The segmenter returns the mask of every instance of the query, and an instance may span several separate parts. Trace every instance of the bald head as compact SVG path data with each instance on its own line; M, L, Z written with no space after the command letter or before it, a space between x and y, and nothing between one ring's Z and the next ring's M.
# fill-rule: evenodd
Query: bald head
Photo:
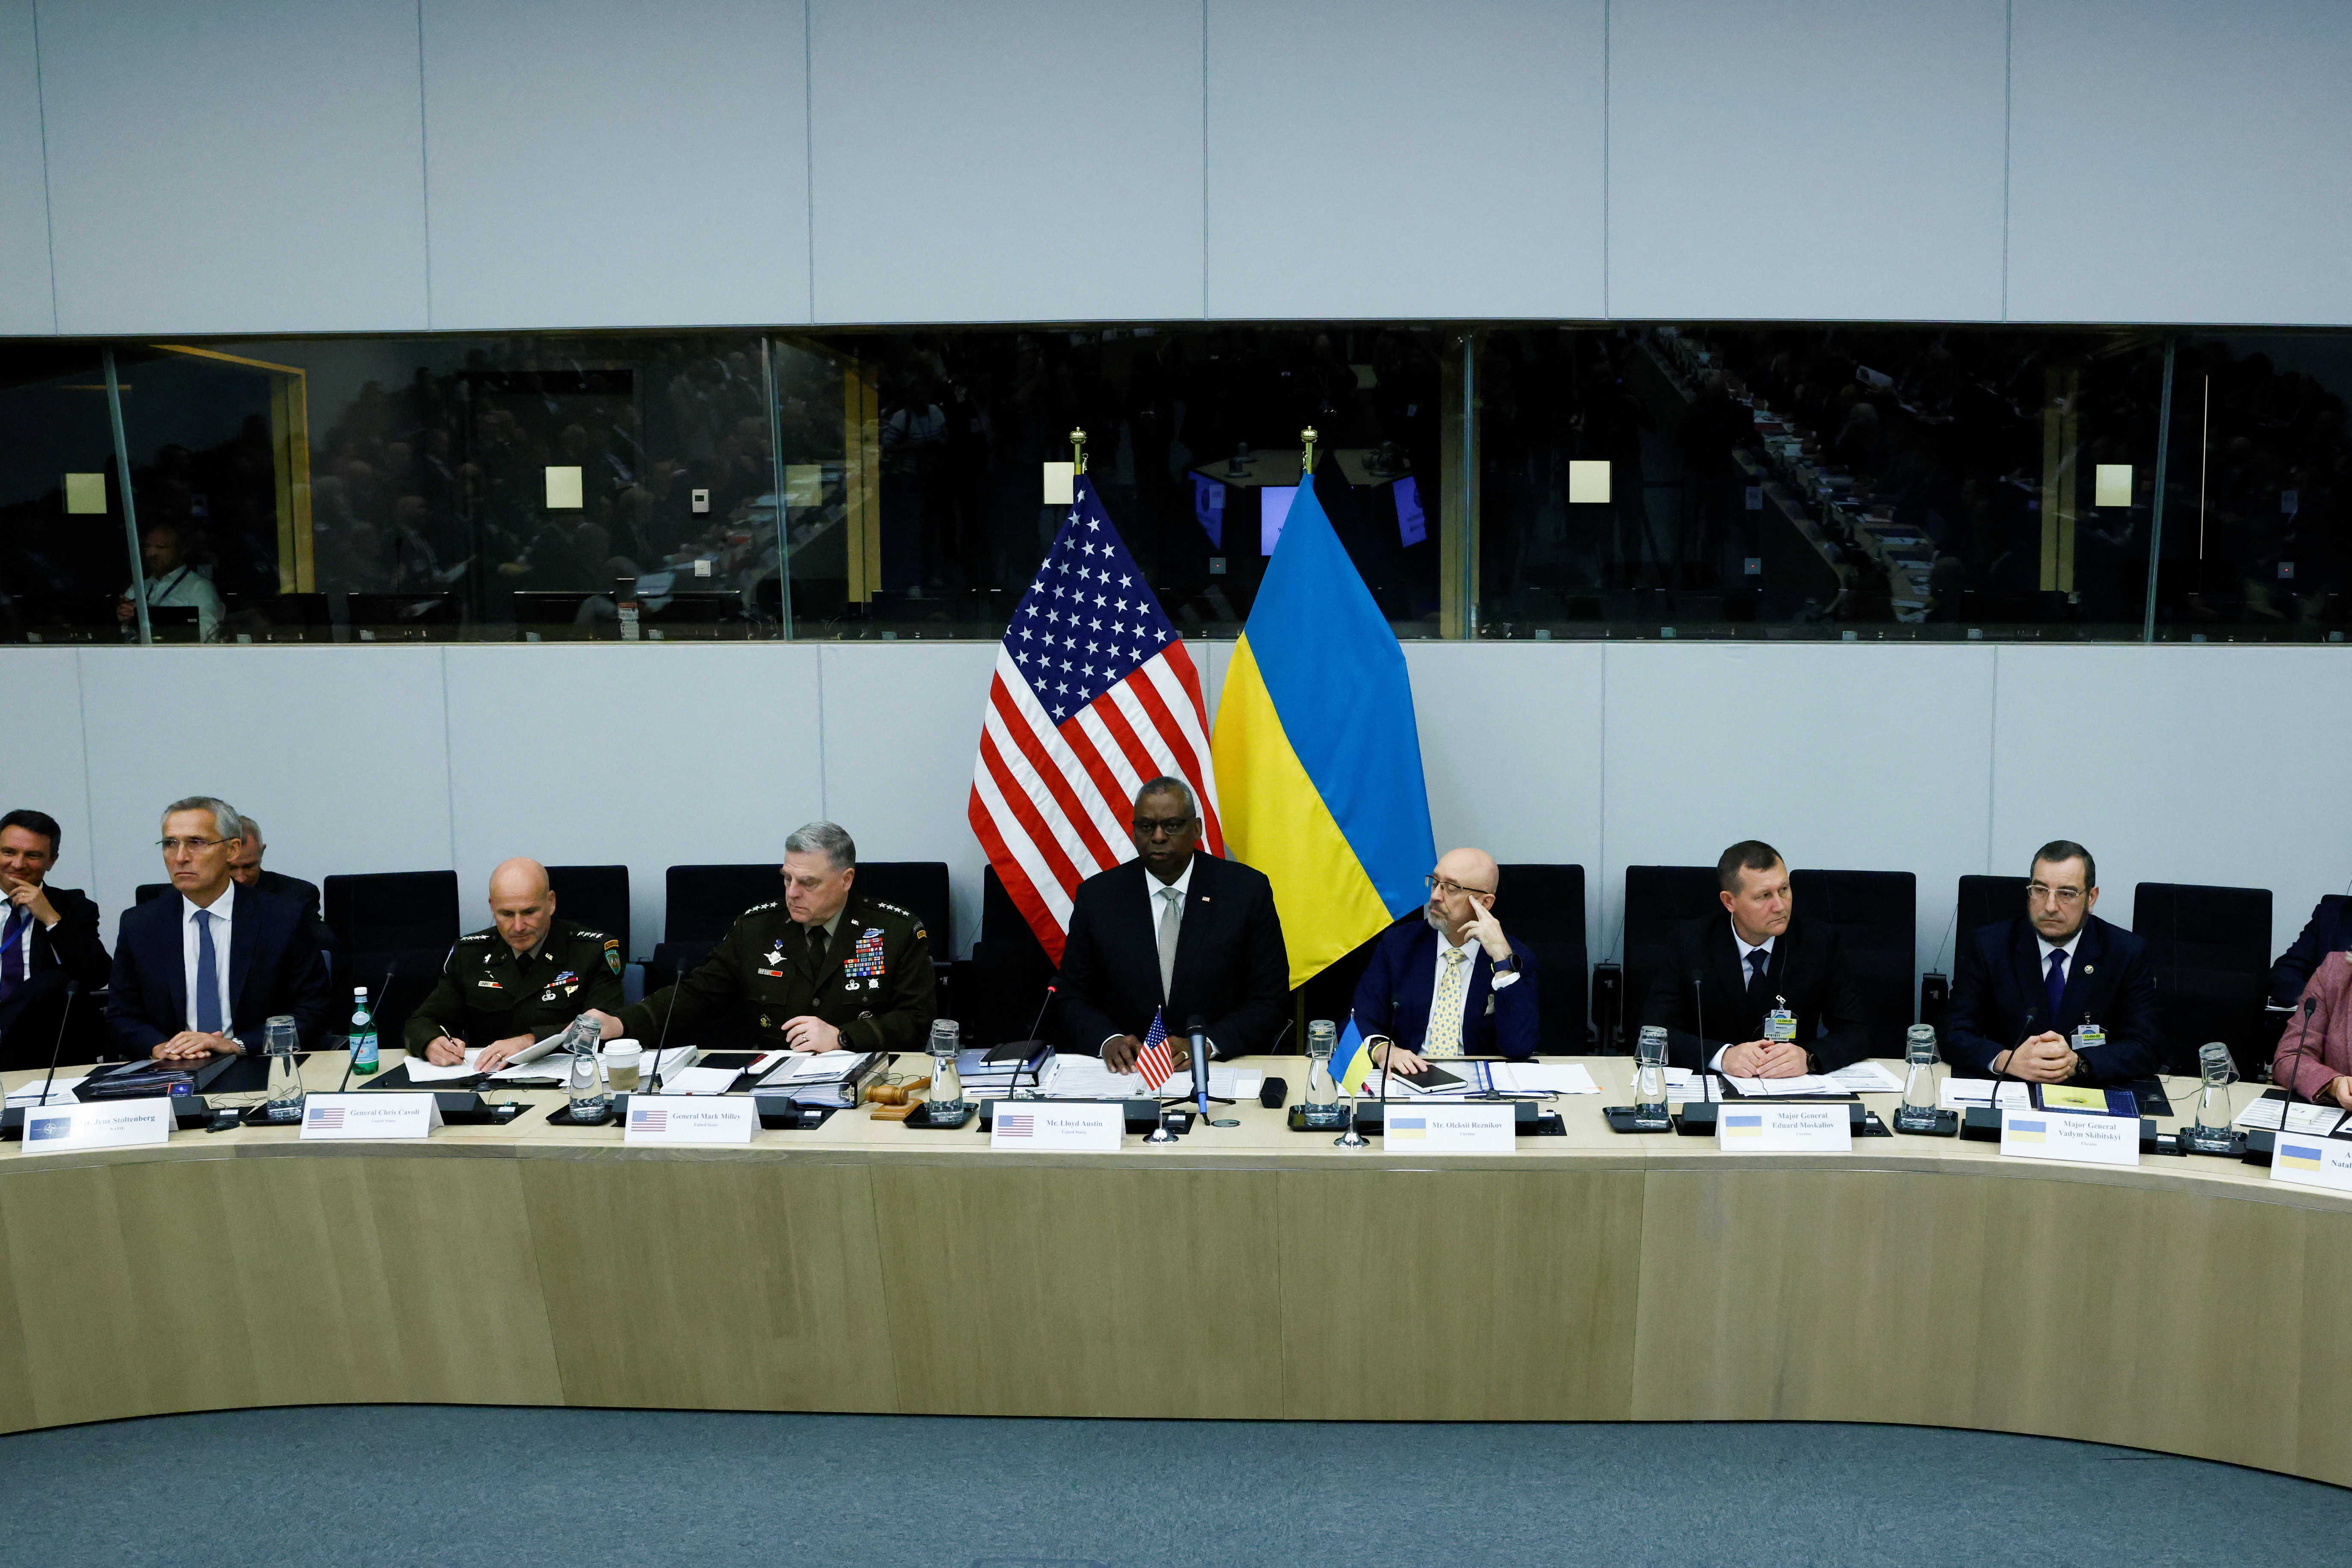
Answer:
M1498 883L1498 868L1494 859L1483 850L1461 847L1444 853L1434 866L1424 918L1431 926L1444 933L1451 943L1459 944L1472 921L1493 904Z
M503 862L492 873L489 889L490 908L501 938L518 953L528 953L541 946L552 924L556 902L545 867L533 860L519 858Z

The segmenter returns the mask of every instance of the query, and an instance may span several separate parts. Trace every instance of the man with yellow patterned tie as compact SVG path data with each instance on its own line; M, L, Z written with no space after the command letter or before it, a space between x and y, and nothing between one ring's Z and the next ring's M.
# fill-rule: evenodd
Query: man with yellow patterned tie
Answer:
M1476 848L1456 848L1444 854L1425 879L1430 900L1419 917L1399 921L1381 936L1355 994L1352 1011L1375 1061L1403 1074L1417 1071L1431 1059L1473 1056L1533 1057L1539 1036L1535 976L1509 942L1493 911L1498 894L1499 870L1493 858Z

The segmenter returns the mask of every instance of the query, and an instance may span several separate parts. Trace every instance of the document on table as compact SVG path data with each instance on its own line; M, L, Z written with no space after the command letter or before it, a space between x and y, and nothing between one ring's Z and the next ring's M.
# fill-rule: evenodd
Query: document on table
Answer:
M445 1067L432 1064L422 1051L409 1053L404 1063L409 1082L419 1085L470 1078L478 1075L479 1069L475 1065L484 1047L467 1047L460 1062Z
M663 1095L700 1096L723 1095L730 1089L739 1075L735 1068L728 1068L688 1067L665 1075L660 1091Z
M58 1078L49 1083L47 1100L43 1100L43 1086L46 1079L37 1079L6 1095L5 1103L10 1106L34 1106L45 1104L77 1104L75 1090L87 1080L88 1074L68 1078Z
M2242 1128L2276 1131L2280 1129L2282 1109L2285 1110L2286 1131L2322 1137L2333 1132L2345 1120L2345 1112L2334 1107L2309 1103L2293 1103L2265 1096L2252 1101L2234 1118L2231 1125Z
M1864 1058L1825 1076L1848 1092L1865 1093L1900 1093L1904 1087L1903 1079L1879 1061Z
M1601 1089L1581 1063L1496 1062L1488 1065L1495 1089L1507 1094L1598 1094Z
M1779 1079L1743 1078L1726 1074L1726 1081L1748 1097L1801 1097L1847 1094L1851 1089L1829 1076L1810 1074Z
M1097 1056L1057 1055L1040 1092L1044 1098L1089 1100L1154 1098L1140 1074L1110 1072ZM1257 1069L1242 1069L1211 1064L1210 1089L1213 1097L1235 1100L1255 1099L1262 1086L1265 1073ZM1157 1098L1189 1097L1192 1091L1192 1073L1189 1069L1178 1071L1164 1081Z
M1957 1078L1944 1079L1939 1095L1939 1109L1951 1110L1990 1105L1995 1080ZM2026 1085L2021 1082L2002 1081L1999 1085L1999 1107L2006 1109L2032 1109L2032 1100Z
M1666 1097L1669 1104L1695 1102L1708 1103L1719 1101L1722 1098L1720 1081L1715 1074L1694 1073L1689 1069L1670 1067L1666 1068Z

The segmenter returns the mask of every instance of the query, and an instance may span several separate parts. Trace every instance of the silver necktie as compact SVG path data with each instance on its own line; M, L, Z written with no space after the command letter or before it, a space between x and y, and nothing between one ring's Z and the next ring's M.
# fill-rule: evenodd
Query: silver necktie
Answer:
M1157 942L1164 1003L1171 996L1181 916L1181 890L1173 887L1163 887L1155 895L1164 901L1164 910L1158 927Z

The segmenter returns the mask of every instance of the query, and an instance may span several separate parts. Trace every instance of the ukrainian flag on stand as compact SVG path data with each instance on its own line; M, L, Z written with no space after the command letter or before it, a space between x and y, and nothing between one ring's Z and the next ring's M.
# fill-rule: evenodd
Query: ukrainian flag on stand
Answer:
M1269 877L1280 913L1294 989L1424 900L1422 879L1435 859L1412 693L1402 651L1316 499L1311 476L1302 479L1224 680L1212 744L1227 854Z

